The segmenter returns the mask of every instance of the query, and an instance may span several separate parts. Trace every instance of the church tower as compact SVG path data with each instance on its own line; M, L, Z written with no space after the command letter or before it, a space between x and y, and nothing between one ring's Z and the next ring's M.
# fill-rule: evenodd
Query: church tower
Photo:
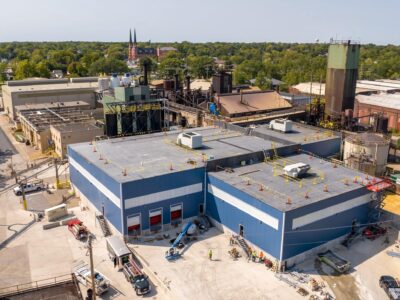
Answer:
M137 58L137 44L136 35L136 31L134 28L134 37L132 42L132 33L130 28L129 37L129 41L128 56L128 60L131 61L136 60Z

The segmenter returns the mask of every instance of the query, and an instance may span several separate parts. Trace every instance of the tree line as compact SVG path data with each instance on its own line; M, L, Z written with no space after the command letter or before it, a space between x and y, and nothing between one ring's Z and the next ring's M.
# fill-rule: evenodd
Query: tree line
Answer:
M268 88L269 79L273 78L284 81L287 86L307 81L325 81L327 60L328 44L320 43L313 44L283 43L200 43L180 42L167 44L174 47L179 51L169 53L158 62L153 58L146 58L157 78L169 78L177 73L181 75L188 74L197 78L209 78L221 65L225 69L232 72L235 84L243 84L253 80L262 88ZM0 43L0 79L4 80L4 70L8 67L12 68L16 79L22 79L30 77L49 77L52 70L59 70L71 77L86 76L96 76L100 74L121 73L130 71L126 63L128 43L82 42L14 42L12 43ZM381 78L400 79L400 46L391 45L383 46L368 44L361 47L359 67L359 78L372 80ZM151 43L151 47L166 46L166 44ZM138 46L147 46L143 43Z

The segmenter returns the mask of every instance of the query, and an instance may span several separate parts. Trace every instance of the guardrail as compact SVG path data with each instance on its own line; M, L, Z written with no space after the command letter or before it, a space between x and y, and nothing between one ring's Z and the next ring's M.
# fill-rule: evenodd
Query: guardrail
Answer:
M29 292L60 285L67 283L76 283L74 279L73 274L65 274L57 277L40 280L22 284L20 284L4 288L0 288L0 296L4 297L5 296L11 296Z

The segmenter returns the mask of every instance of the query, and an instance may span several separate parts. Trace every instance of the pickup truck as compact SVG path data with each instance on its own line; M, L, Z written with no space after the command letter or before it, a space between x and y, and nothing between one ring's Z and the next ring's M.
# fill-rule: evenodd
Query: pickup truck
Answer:
M43 182L39 181L41 182L25 183L21 184L13 189L15 195L20 196L22 195L22 184L24 188L24 192L27 193L44 190L43 189L45 188Z
M84 261L80 261L74 266L73 271L78 281L85 286L89 288L91 288L92 281L91 280L91 273L89 265L83 262ZM101 295L109 290L110 284L109 280L103 275L99 272L95 270L94 269L94 273L95 289L96 295Z
M148 276L143 273L142 272L135 262L131 259L130 260L130 261L124 264L123 268L123 272L127 281L131 283L135 289L136 295L144 295L150 292L151 291L151 287L148 278Z
M379 284L381 288L383 288L386 293L391 300L400 300L400 286L396 279L391 276L381 276L379 280Z
M344 273L348 271L350 269L351 265L347 260L341 257L329 250L321 254L320 252L318 255L318 259L322 262L323 262L335 270L340 273Z

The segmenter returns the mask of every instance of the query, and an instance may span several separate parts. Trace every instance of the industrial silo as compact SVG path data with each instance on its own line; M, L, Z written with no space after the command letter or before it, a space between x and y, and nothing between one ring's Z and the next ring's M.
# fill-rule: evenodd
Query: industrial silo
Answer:
M343 158L345 165L351 168L359 170L375 176L381 176L384 172L386 168L388 155L389 151L390 141L386 136L373 133L365 132L365 133L350 135L345 139L343 151Z
M329 47L325 95L326 104L325 105L325 115L333 121L339 121L343 112L347 109L354 109L355 94L356 84L358 76L358 68L360 49L360 44L349 40L347 41L332 41Z

